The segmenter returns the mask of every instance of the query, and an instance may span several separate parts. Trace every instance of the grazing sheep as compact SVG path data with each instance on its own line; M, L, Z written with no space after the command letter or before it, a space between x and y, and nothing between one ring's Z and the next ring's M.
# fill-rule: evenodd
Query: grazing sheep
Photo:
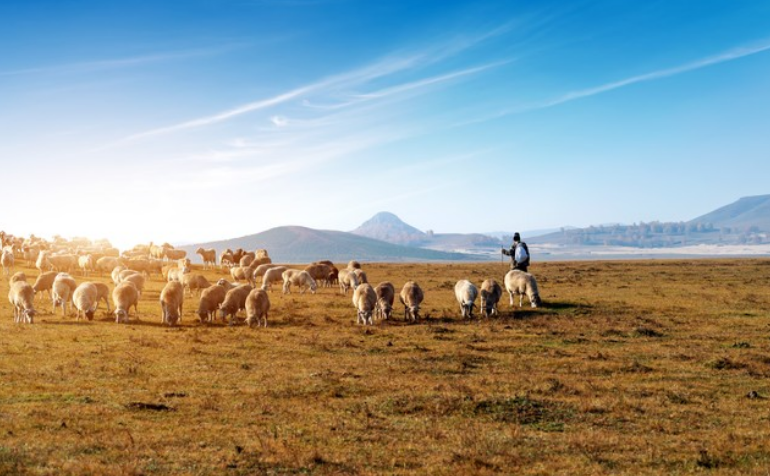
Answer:
M239 284L230 282L226 280L222 278L218 280L216 284L223 287L226 291L228 291L238 286L239 286Z
M260 280L264 275L267 270L273 268L280 266L281 265L269 263L267 264L262 264L257 266L252 273L252 276L251 280L252 286L256 286L256 280L259 276Z
M15 323L33 323L33 319L36 313L34 306L34 300L35 292L32 286L25 282L22 281L13 283L10 287L8 296L10 304L13 306Z
M115 308L114 313L116 317L116 323L124 322L129 320L130 309L133 305L135 313L138 313L139 292L135 285L131 282L127 281L119 284L114 288L112 293L113 303Z
M358 268L352 270L352 273L355 274L359 284L368 283L368 279L366 274L362 269Z
M96 302L98 307L98 301L104 300L107 307L107 313L111 312L110 307L109 300L110 292L109 288L106 284L99 282L91 282L97 290L97 297Z
M305 290L310 289L311 293L315 294L317 287L316 281L312 278L308 272L303 270L288 269L282 273L283 283L283 293L286 294L290 293L291 285L295 285L300 289L300 293L304 294Z
M82 313L88 321L93 320L94 315L98 305L98 291L96 286L91 282L83 282L75 290L73 294L73 303L77 311L76 320L80 319Z
M3 272L4 276L10 276L13 271L14 264L15 258L12 249L7 248L3 248L0 257L0 263L3 268Z
M116 285L117 284L126 280L129 276L140 275L142 274L138 271L133 270L129 269L127 269L122 271L118 274L117 281Z
M48 261L51 265L53 270L70 273L78 266L78 257L73 254L66 254L62 255L52 255L47 257Z
M498 311L497 307L503 291L501 286L493 279L487 279L482 284L480 292L480 304L481 310L485 317L496 316L498 315Z
M318 282L322 282L324 286L328 285L332 272L331 266L324 264L311 264L304 269L314 279Z
M536 308L542 304L539 294L538 287L534 276L529 273L519 270L511 270L506 275L504 280L506 289L510 297L510 305L514 306L514 296L519 293L519 307L523 306L523 298L525 293L531 303L531 307Z
M256 288L251 290L245 302L246 314L246 323L251 327L255 320L258 327L262 324L267 327L268 312L270 308L270 302L267 292L259 288Z
M395 295L395 286L390 282L386 281L380 283L376 286L375 291L377 297L377 301L375 309L375 317L387 320L391 317Z
M12 284L16 282L27 282L27 277L25 273L20 271L15 273L14 273L9 280L9 284Z
M248 273L250 268L242 266L234 266L230 269L230 273L233 279L237 281L248 280L249 276Z
M39 292L48 291L50 298L50 293L53 283L55 279L59 272L53 271L48 271L41 274L37 277L35 282L32 287L35 294Z
M455 296L459 304L460 304L462 317L472 319L472 310L475 305L475 301L478 295L478 289L474 284L467 280L459 280L454 287Z
M222 286L218 284L206 288L202 291L200 299L199 306L197 313L201 322L212 322L220 305L224 302L227 291L229 291Z
M111 272L111 277L114 284L116 285L120 283L120 274L127 269L126 267L122 265L117 265Z
M239 262L239 266L244 267L249 267L256 257L254 252L246 252L241 258Z
M272 284L276 282L283 281L282 273L288 269L284 266L277 266L266 271L263 277L262 284L262 289L267 291L271 290Z
M332 267L334 266L333 262L329 260L320 260L312 263L310 263L314 265L317 264L323 264Z
M197 274L187 273L182 276L181 282L186 291L191 295L193 294L193 290L197 290L199 294L205 289L212 285L203 275Z
M358 278L355 273L348 269L340 270L338 277L339 281L340 291L342 294L346 294L349 288L355 289L359 285Z
M222 253L220 257L220 265L223 267L230 267L234 265L235 263L232 251L228 249L223 252Z
M354 260L352 260L348 262L347 268L348 270L359 269L361 269L361 265L358 261Z
M189 273L189 269L171 268L173 269L169 269L167 276L167 280L168 282L172 281L176 281L181 282L183 275Z
M229 325L234 325L237 312L246 308L245 307L246 299L253 288L248 284L244 284L228 291L223 302L220 306L221 316L224 321L229 315Z
M90 272L94 270L94 264L93 257L89 254L78 257L78 266L82 272L84 277L89 275Z
M187 252L184 250L179 250L171 248L166 248L163 253L163 257L170 261L176 261L181 259L186 258Z
M233 265L239 264L242 257L245 255L246 251L241 248L239 248L232 252L233 260Z
M134 284L140 294L140 297L144 289L146 278L141 274L132 274L125 277L121 282L130 282Z
M173 327L180 320L183 313L184 290L182 284L176 281L169 281L165 286L161 292L160 297L160 302L162 313L161 320L161 324L167 324Z
M77 287L77 284L72 276L67 273L58 273L52 284L52 305L53 303L52 313L55 313L55 308L61 306L62 310L62 318L67 314L67 304L71 301L74 291Z
M405 320L410 320L414 322L419 321L419 314L420 306L424 298L424 294L419 285L416 282L410 281L405 284L400 293L400 300L405 308Z
M216 250L212 248L210 249L205 249L200 247L196 250L196 254L200 255L203 262L203 270L209 269L209 265L210 266L216 267L216 254L217 256Z
M132 259L124 261L125 266L129 269L144 273L150 276L154 272L159 274L162 273L163 265L163 261L154 259L139 258L137 259Z
M357 323L365 325L367 324L372 325L373 323L373 312L377 303L377 296L375 291L369 283L362 283L356 287L353 293L352 301L357 310Z
M255 258L258 259L269 258L269 255L266 249L257 249L255 253Z
M108 256L104 256L96 260L95 269L101 273L102 272L108 273L120 264L118 258Z

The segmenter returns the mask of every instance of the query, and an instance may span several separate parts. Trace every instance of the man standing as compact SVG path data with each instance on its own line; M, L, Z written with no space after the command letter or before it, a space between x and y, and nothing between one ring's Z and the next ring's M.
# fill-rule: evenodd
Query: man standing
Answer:
M502 254L507 255L511 257L511 262L510 269L516 269L527 272L530 261L530 257L527 243L521 242L519 233L515 232L513 236L513 242L509 250L501 249Z

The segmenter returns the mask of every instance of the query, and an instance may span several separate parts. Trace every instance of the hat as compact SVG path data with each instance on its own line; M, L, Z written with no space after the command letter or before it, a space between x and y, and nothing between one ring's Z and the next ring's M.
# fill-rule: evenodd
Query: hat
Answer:
M513 241L520 241L520 234L517 232L515 232L513 236Z

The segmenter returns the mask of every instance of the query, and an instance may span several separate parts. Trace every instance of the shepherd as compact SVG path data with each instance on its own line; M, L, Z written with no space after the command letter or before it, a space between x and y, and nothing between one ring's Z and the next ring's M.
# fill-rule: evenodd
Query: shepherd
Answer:
M516 231L513 236L513 241L509 251L502 247L501 251L503 255L507 255L511 257L510 269L515 269L527 272L530 261L530 256L527 244L521 241L520 234Z

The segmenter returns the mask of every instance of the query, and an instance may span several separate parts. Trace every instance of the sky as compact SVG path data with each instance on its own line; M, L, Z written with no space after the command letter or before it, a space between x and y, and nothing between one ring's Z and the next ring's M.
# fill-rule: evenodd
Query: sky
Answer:
M770 3L727 0L606 1L300 0L4 0L0 5L0 155L4 204L0 209L0 229L19 235L107 238L120 247L149 242L193 243L244 236L287 224L350 231L379 211L390 211L418 229L462 233L524 230L646 221L686 221L745 196L770 194L770 87Z

